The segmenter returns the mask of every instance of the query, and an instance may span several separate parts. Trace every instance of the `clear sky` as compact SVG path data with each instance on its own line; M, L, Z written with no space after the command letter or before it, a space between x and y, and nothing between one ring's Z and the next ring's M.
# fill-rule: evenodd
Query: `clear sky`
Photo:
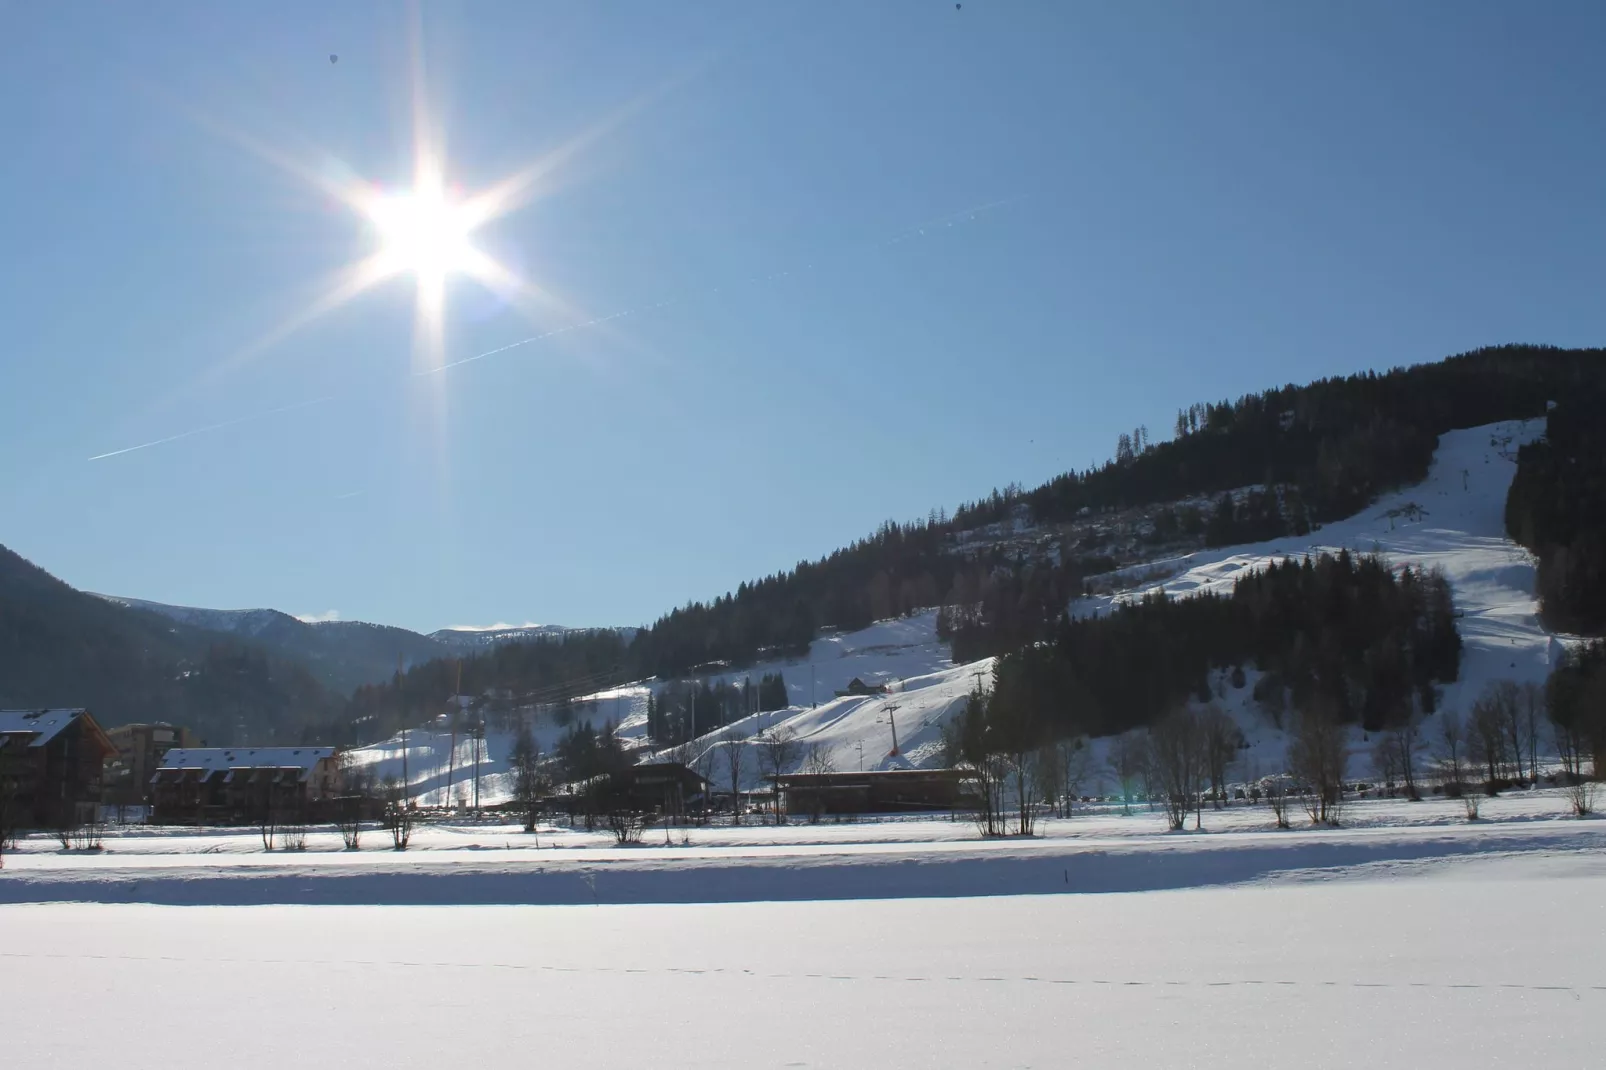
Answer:
M1501 341L1606 343L1606 8L1597 3L1128 3L1013 2L493 3L425 4L421 18L426 98L445 138L448 178L470 194L580 138L521 206L477 231L477 245L554 300L511 303L464 277L449 281L442 352L452 362L551 331L569 330L433 374L415 375L415 287L406 275L378 285L265 347L252 345L317 301L335 271L375 249L374 227L307 176L411 185L409 9L389 4L0 4L0 541L79 588L182 604L324 613L418 628L515 621L628 625L840 546L890 517L904 519L1105 458L1123 429L1167 434L1177 407L1291 381L1426 360ZM228 424L96 461L89 457Z

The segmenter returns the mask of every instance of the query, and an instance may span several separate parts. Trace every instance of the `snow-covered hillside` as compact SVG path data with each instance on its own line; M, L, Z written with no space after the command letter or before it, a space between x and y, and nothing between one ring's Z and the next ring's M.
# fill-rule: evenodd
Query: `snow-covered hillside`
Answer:
M1567 641L1547 634L1538 621L1532 557L1504 534L1503 510L1518 447L1543 433L1543 420L1495 424L1444 434L1426 480L1385 497L1361 513L1302 537L1203 551L1168 560L1146 562L1105 578L1112 593L1080 600L1070 608L1078 615L1096 614L1160 586L1177 598L1207 590L1228 591L1237 577L1276 559L1341 549L1382 554L1396 567L1441 568L1452 586L1464 647L1460 679L1444 690L1442 709L1464 713L1492 679L1543 682ZM991 660L956 666L935 633L935 613L881 622L859 632L821 635L803 659L765 663L714 678L731 683L777 671L785 676L791 708L747 717L695 742L697 754L731 738L752 740L770 727L791 732L799 742L796 764L815 745L839 771L907 763L924 768L941 764L940 729L962 706L971 687L990 676ZM1217 702L1237 719L1249 745L1233 775L1242 780L1282 770L1287 737L1250 698L1257 673L1249 671L1244 688L1234 689L1220 673ZM427 727L411 733L408 770L414 796L429 804L446 802L450 737ZM593 722L614 721L627 744L645 749L646 697L661 684L649 682L587 697ZM511 734L492 733L480 755L482 801L503 799ZM358 753L381 776L401 773L401 745L393 739ZM1085 791L1100 791L1106 741L1094 741ZM473 743L460 740L451 780L458 785L474 762ZM542 748L551 748L561 729L547 718L534 717L533 728ZM1369 772L1366 741L1358 728L1354 731L1352 774ZM888 691L880 695L836 697L854 678ZM755 754L743 762L743 785L756 788L761 776ZM723 786L728 768L722 754L715 754L714 779ZM895 728L900 756L891 757Z
M1346 549L1361 553L1379 552L1395 567L1440 568L1451 582L1463 649L1459 679L1444 689L1441 709L1464 714L1491 680L1542 683L1566 646L1567 638L1551 636L1539 623L1533 557L1505 535L1503 513L1519 446L1543 435L1544 420L1502 422L1443 434L1428 476L1422 483L1390 494L1351 518L1326 525L1308 536L1208 550L1132 567L1113 577L1115 593L1077 601L1071 610L1080 617L1107 611L1112 603L1137 598L1159 587L1175 598L1205 591L1229 592L1239 576L1279 558ZM1240 776L1278 771L1283 763L1284 737L1249 697L1257 675L1250 671L1245 687L1235 691L1218 679L1218 704L1235 715L1250 744ZM1364 738L1355 730L1353 772L1358 775L1369 768Z
M772 726L792 731L799 738L799 763L805 747L817 746L839 770L880 767L888 759L895 727L903 760L925 766L940 764L940 728L976 682L975 674L990 674L991 661L954 667L944 644L936 637L934 611L883 622L857 632L826 634L815 640L806 658L769 662L710 678L715 682L739 682L778 672L785 678L792 707L744 718L695 743L699 752L729 738L751 739ZM465 783L471 795L475 742L459 738L454 758L449 726L441 722L408 732L406 763L410 793L426 805L439 805L460 797ZM645 748L647 695L664 684L652 681L595 693L577 700L578 715L598 725L611 720L628 747ZM505 775L515 733L490 731L479 750L481 803L505 800L509 790ZM399 737L358 750L355 760L379 778L402 776L402 743ZM550 751L563 730L548 711L531 711L525 717L539 746ZM883 695L837 697L854 679L889 692ZM757 787L761 776L756 759L744 763L743 786ZM714 779L721 780L725 766L721 756Z

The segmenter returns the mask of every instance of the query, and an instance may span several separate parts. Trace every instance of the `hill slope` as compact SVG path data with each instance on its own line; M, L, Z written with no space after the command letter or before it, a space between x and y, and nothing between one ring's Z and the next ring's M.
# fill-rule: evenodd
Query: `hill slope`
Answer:
M86 706L107 726L136 721L166 720L187 725L211 742L298 740L303 730L328 717L337 700L299 664L274 657L248 643L76 590L7 549L0 546L0 705L12 707Z
M1278 559L1339 549L1382 554L1393 567L1441 568L1451 584L1463 649L1459 680L1445 688L1441 709L1465 713L1484 686L1495 679L1542 682L1569 641L1543 629L1534 595L1534 558L1504 533L1503 510L1519 447L1542 433L1543 420L1503 422L1442 435L1425 480L1384 497L1357 514L1304 536L1226 547L1155 561L1100 577L1105 593L1073 603L1074 613L1091 616L1161 586L1175 598L1210 590L1229 590L1238 576ZM733 682L771 672L784 673L791 707L748 716L692 741L692 757L707 754L715 785L728 786L729 768L719 743L729 737L750 740L772 726L793 732L800 744L792 768L800 766L807 746L816 746L836 769L877 768L904 762L921 767L942 765L941 727L962 708L969 690L992 670L992 658L954 665L936 633L934 612L926 611L853 632L823 635L799 658L774 660L711 678ZM1278 772L1285 764L1287 736L1251 698L1256 675L1251 668L1242 688L1233 689L1225 672L1216 675L1217 703L1236 718L1248 744L1232 773L1241 779ZM454 760L444 727L413 733L409 770L413 794L431 805L447 801L445 768L455 763L454 781L462 784L475 763L474 744L460 740ZM645 738L647 696L668 686L652 681L581 699L596 723L611 719L643 757L655 753ZM496 802L509 795L505 772L514 733L491 731L480 753L482 802ZM379 776L401 774L400 745L393 740L364 749L359 755ZM1087 754L1083 791L1107 789L1106 740L1094 740ZM562 730L547 709L523 710L543 750L551 751ZM1352 774L1370 772L1368 743L1357 725L1351 729ZM763 782L755 744L742 762L741 783L751 789ZM854 678L890 689L886 695L835 697ZM890 758L895 726L900 758ZM1430 719L1423 736L1433 739L1437 724Z

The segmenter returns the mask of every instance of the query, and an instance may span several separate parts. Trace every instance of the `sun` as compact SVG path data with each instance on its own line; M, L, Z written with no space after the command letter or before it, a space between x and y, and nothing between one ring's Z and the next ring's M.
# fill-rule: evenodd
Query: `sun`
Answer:
M444 280L449 274L477 272L484 256L471 245L470 237L478 224L463 204L453 201L447 191L435 184L427 184L406 193L374 195L364 206L364 212L374 227L379 241L378 268L386 274L410 272L422 280Z

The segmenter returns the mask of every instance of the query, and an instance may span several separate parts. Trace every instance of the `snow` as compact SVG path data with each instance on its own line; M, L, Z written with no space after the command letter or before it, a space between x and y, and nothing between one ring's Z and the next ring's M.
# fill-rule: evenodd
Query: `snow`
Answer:
M1353 553L1380 553L1394 568L1441 569L1451 584L1463 649L1458 680L1444 688L1440 710L1464 715L1491 680L1543 683L1572 638L1550 634L1539 622L1533 556L1506 537L1503 511L1520 446L1543 435L1544 419L1486 425L1442 434L1428 477L1421 483L1387 495L1354 517L1327 525L1306 536L1201 551L1173 559L1145 562L1113 575L1119 590L1071 604L1077 617L1107 612L1113 603L1136 599L1158 588L1175 598L1203 592L1229 593L1239 576L1277 560L1348 549ZM1243 690L1229 688L1222 673L1217 704L1234 716L1250 744L1237 772L1241 780L1281 770L1286 738L1257 707L1250 695L1258 675L1250 670ZM1366 776L1371 757L1359 727L1352 729L1352 776ZM1424 725L1425 738L1434 739L1436 718Z
M113 829L102 853L61 851L51 837L35 836L5 857L0 903L70 900L188 905L236 905L305 902L400 905L429 904L725 902L963 896L1049 892L1121 892L1242 883L1315 868L1421 866L1480 856L1533 857L1606 848L1606 820L1570 819L1565 796L1547 788L1485 800L1482 821L1466 822L1460 801L1356 800L1344 811L1344 827L1276 830L1267 807L1240 804L1203 813L1204 833L1170 834L1162 815L1141 809L1127 816L1114 806L1079 807L1075 818L1043 820L1038 837L983 841L969 820L942 817L838 824L789 824L649 829L642 844L619 847L607 833L546 826L533 838L515 824L463 821L420 824L407 853L391 851L382 829L369 828L361 852L345 851L334 828L313 830L305 852L265 852L256 830Z
M84 708L58 708L38 710L0 710L0 737L11 735L28 736L28 747L43 747L86 712ZM6 741L0 738L0 746Z
M1439 568L1451 583L1464 648L1459 680L1445 688L1440 709L1464 713L1490 681L1542 682L1571 639L1551 635L1538 622L1533 558L1504 534L1503 510L1519 446L1542 435L1544 420L1511 421L1445 433L1425 481L1385 496L1361 513L1304 536L1202 551L1174 559L1144 562L1109 576L1115 591L1072 603L1073 614L1090 615L1159 587L1176 598L1203 591L1229 591L1239 575L1279 559L1342 549L1381 554L1396 567ZM977 680L990 680L992 659L956 666L936 633L934 612L926 611L850 633L822 633L804 658L770 661L709 678L717 682L756 681L766 673L783 673L792 706L785 710L752 715L694 742L698 754L728 738L752 740L769 728L791 732L801 744L788 772L799 769L805 749L815 744L837 770L940 766L942 725L959 711ZM1282 771L1287 738L1250 697L1257 674L1250 668L1243 689L1232 689L1222 673L1217 703L1236 719L1249 745L1232 771L1235 782ZM414 731L409 767L413 795L431 806L446 803L451 737L437 728ZM649 681L588 696L593 724L612 719L628 746L645 747L647 695L664 684ZM500 801L508 796L506 769L514 734L492 732L480 753L481 801ZM400 742L392 740L358 752L358 761L385 775L400 775ZM1087 792L1111 787L1104 760L1109 741L1095 741L1089 752ZM1352 731L1352 776L1370 776L1370 745L1358 727ZM459 738L452 780L460 785L474 764L473 742ZM889 688L889 694L835 698L855 678ZM549 750L562 730L547 718L532 721L538 744ZM743 760L743 790L764 786L761 765L754 754ZM716 752L712 779L722 788L729 784L724 754ZM899 756L893 757L893 726L897 728Z
M201 770L211 772L244 768L300 769L303 779L315 769L319 762L331 758L335 752L331 747L270 747L266 748L174 748L167 751L161 760L158 770Z
M1163 834L1159 815L1073 817L1032 842L980 842L967 826L927 820L870 825L692 830L691 848L501 847L518 832L461 826L426 830L427 851L314 849L302 857L210 849L250 835L222 832L114 837L109 854L63 853L30 839L0 880L0 1019L21 1025L6 1032L7 1065L210 1067L227 1038L227 1061L245 1070L282 1065L314 1049L331 1064L424 1067L538 1061L581 1067L1048 1067L1590 1065L1596 1061L1606 997L1606 928L1591 922L1606 891L1606 821L1562 820L1560 798L1538 791L1492 800L1488 822L1454 822L1451 802L1358 804L1354 827L1271 832L1264 807L1205 813L1210 834ZM51 1028L66 993L92 1004L94 1029ZM153 1029L180 1007L184 1025Z
M1112 601L1134 599L1158 587L1173 597L1208 591L1228 594L1239 575L1279 559L1348 549L1355 553L1379 553L1397 568L1441 568L1451 584L1464 646L1461 678L1444 693L1448 706L1464 710L1491 679L1543 682L1563 648L1538 622L1533 556L1506 537L1503 512L1519 446L1543 436L1544 420L1502 422L1443 434L1426 480L1388 495L1354 517L1322 527L1308 536L1202 551L1175 560L1144 563L1131 571L1161 569L1171 574L1162 581L1138 584L1115 595L1076 601L1072 610L1081 616L1107 609Z

